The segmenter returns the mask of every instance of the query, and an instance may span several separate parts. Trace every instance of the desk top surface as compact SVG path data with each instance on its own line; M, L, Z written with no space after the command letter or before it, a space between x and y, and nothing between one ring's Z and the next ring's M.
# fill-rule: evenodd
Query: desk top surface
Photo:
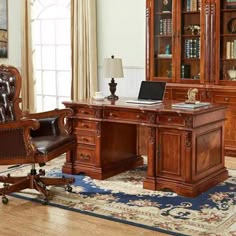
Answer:
M226 109L227 107L226 105L209 103L209 105L197 108L181 108L173 107L172 105L177 103L181 103L179 101L169 100L163 101L163 103L150 105L142 104L138 104L128 103L125 101L130 100L134 98L119 98L119 99L115 101L111 101L106 99L99 101L95 100L91 98L92 99L87 99L75 101L66 101L62 103L67 107L72 107L81 105L91 107L95 107L125 109L137 110L148 111L168 112L187 113L192 113L190 114L196 113L198 114L220 109Z

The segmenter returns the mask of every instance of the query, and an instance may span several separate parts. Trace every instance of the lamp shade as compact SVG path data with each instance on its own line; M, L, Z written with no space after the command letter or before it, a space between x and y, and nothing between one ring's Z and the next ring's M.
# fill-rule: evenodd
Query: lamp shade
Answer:
M118 58L105 58L104 61L104 74L105 78L122 78L124 77L123 72L122 59Z

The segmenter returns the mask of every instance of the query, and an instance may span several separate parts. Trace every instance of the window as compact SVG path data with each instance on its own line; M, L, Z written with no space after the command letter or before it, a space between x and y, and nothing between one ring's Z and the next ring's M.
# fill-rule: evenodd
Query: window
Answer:
M71 82L71 61L70 26L70 0L32 0L32 30L34 67L36 78L37 112L50 110L57 108L64 108L62 101L69 100L70 98Z

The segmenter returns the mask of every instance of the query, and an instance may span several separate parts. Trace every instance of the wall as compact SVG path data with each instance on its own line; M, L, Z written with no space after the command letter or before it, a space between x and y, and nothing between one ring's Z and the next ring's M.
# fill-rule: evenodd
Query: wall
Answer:
M98 38L98 64L102 65L104 57L110 57L112 53L118 57L122 57L123 61L125 65L143 67L145 62L145 52L144 48L145 44L145 14L146 10L145 5L145 0L101 0L97 0L97 16Z
M138 91L141 80L145 80L145 14L146 16L145 0L97 0L97 16L98 38L98 61L99 87L106 95L110 93L108 85L111 79L104 79L102 67L104 58L110 57L111 55L122 58L124 70L124 79L116 79L117 84L117 90L116 94L119 96L137 96Z
M5 59L3 58L0 59L0 64L10 64L15 66L19 68L21 67L21 26L20 21L21 23L20 14L20 1L12 0L8 0L8 58Z

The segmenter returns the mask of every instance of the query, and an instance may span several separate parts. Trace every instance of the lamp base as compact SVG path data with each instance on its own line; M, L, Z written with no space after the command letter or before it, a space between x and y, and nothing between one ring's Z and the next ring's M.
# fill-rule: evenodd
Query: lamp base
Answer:
M114 78L112 78L110 83L109 84L111 95L110 95L106 98L109 100L117 100L120 98L116 95L115 94L117 83L116 84Z
M118 100L119 98L119 97L113 94L110 95L106 98L109 100Z

